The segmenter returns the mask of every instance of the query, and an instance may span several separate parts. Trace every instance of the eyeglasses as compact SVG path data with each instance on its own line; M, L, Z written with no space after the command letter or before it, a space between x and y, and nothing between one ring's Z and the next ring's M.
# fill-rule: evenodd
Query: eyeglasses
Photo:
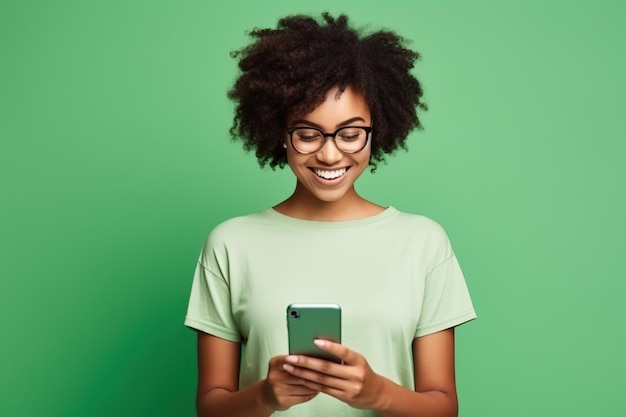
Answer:
M319 151L324 145L327 137L332 137L338 149L342 152L348 154L354 154L364 149L368 141L372 128L367 126L346 126L337 130L333 133L327 133L319 129L311 127L295 127L287 128L290 138L291 145L298 153L305 154L310 154Z

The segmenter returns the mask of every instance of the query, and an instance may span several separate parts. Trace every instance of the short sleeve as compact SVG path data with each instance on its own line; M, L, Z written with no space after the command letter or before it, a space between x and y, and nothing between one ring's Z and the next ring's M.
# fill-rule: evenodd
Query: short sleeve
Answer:
M203 263L207 249L205 245L195 271L187 312L184 324L189 327L230 341L241 342L241 334L233 317L231 305L231 295L229 283L221 274L213 272Z
M426 274L422 310L416 329L415 337L425 336L464 323L477 317L474 309L462 271L455 255L452 254Z

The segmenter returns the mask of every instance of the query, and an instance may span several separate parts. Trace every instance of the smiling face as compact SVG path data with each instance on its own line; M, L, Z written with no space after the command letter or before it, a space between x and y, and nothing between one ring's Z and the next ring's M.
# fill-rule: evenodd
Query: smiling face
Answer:
M361 151L351 154L347 154L340 151L331 137L327 137L325 142L321 149L310 154L302 154L295 151L287 134L285 140L288 164L297 178L297 184L295 193L291 198L291 203L300 203L312 205L328 204L341 205L348 205L364 200L354 191L354 183L368 165L370 157L370 140ZM290 118L287 122L288 127L313 127L330 134L344 126L371 126L371 113L363 97L349 87L340 94L338 88L334 88L329 91L324 102L309 114Z

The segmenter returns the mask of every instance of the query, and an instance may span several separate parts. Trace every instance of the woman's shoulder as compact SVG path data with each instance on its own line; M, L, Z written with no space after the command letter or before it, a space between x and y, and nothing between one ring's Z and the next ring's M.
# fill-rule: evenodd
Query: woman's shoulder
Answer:
M224 220L219 223L215 226L214 230L244 227L265 222L268 221L267 210L263 210L263 211L242 215L232 217Z
M264 210L259 212L237 216L224 220L219 223L209 232L208 239L213 241L218 240L224 240L241 236L248 236L256 231L267 228L273 224L272 217L268 215L267 210Z
M396 227L398 239L403 239L406 245L412 245L416 247L421 248L420 252L427 258L437 260L447 259L454 254L450 240L447 233L440 223L433 219L424 215L401 212L398 212Z
M418 230L435 234L445 234L444 228L435 220L424 215L400 211L396 210L397 214L394 218L398 227L406 228L410 230Z

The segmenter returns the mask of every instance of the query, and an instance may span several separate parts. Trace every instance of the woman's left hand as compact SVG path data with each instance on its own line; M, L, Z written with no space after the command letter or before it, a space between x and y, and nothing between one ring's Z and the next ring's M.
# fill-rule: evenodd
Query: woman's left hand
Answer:
M318 339L314 342L319 348L332 354L342 360L342 364L312 357L291 355L286 358L285 370L295 376L302 379L302 384L311 389L323 392L336 398L355 408L364 409L376 409L381 398L384 387L384 378L373 371L365 358L360 354L340 344L325 340Z

